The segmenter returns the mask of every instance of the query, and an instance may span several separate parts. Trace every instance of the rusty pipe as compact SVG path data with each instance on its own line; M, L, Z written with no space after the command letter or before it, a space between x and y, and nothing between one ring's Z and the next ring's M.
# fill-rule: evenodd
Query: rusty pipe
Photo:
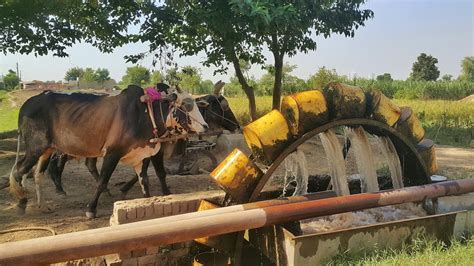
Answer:
M218 235L303 219L396 204L411 202L417 202L431 198L474 192L474 179L465 179L374 193L366 193L286 204L259 208L223 214L219 214L174 222L155 224L149 223L154 220L158 223L161 219L157 219L125 225L90 230L89 233L79 232L8 243L0 245L0 264L39 264L52 263L109 254L186 241L201 237Z

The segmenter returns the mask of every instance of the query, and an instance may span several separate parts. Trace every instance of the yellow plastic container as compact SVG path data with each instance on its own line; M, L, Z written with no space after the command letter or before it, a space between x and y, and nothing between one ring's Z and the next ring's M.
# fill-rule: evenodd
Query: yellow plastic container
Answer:
M375 120L382 122L392 127L399 119L401 114L400 108L396 105L388 98L384 94L379 91L374 91L370 93L372 97L372 113Z
M330 117L336 119L357 118L361 118L365 116L366 110L366 99L364 91L361 88L340 83L329 83L325 88L323 92L327 101L330 113Z
M243 153L239 149L235 149L209 174L223 190L232 196L232 198L240 203L247 202L251 194L254 190L258 182L263 175L262 171Z
M409 141L415 145L419 143L423 139L425 132L418 118L415 114L410 107L400 107L401 115L396 127L398 132L405 136Z
M429 139L423 139L421 142L416 145L416 147L427 168L429 175L433 175L437 172L438 168L435 151L435 146L433 141Z
M278 110L273 110L265 115L246 126L243 130L243 134L248 145L254 155L262 162L266 164L271 164L285 148L289 145L292 140L292 136L287 122L284 116Z
M223 235L217 236L213 236L200 238L193 240L201 244L221 250L229 251L233 251L233 247L235 246L236 236L235 232L230 234ZM201 200L200 204L197 211L202 211L214 209L221 207L217 205L205 200Z
M301 135L316 127L325 123L328 119L328 110L325 98L321 91L315 90L298 93L283 97L281 108L281 112L289 124L291 133L295 136Z

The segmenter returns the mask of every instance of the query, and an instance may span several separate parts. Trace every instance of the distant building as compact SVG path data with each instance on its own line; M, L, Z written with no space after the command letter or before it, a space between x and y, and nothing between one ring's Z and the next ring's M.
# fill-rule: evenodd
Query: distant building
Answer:
M65 89L65 88L64 84L60 81L56 82L57 81L47 81L45 82L37 80L32 80L34 81L23 81L21 85L22 85L22 89L27 90L60 90Z

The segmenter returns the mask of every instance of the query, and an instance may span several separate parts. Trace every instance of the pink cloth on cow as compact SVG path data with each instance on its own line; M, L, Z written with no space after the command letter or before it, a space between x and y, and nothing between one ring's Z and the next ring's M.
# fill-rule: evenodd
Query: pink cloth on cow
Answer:
M161 93L157 91L154 87L148 87L145 89L145 93L149 96L150 101L153 102L161 99L162 98Z

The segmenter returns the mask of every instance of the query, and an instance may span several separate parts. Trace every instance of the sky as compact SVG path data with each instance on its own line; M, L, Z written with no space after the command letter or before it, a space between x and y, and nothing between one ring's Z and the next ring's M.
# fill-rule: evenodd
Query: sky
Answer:
M396 79L406 79L410 73L412 64L420 53L427 53L439 59L438 65L441 75L450 74L457 78L461 70L461 60L467 56L474 56L474 0L369 0L365 6L374 11L374 18L366 22L366 26L358 29L354 38L348 38L338 35L334 35L327 39L315 37L318 45L317 50L306 54L300 53L290 58L286 57L284 62L298 66L292 74L305 79L322 67L336 70L339 74L351 76L370 77L388 72ZM108 68L111 77L119 81L131 65L122 58L126 55L147 51L146 44L135 44L122 47L109 54L102 54L95 48L87 44L77 44L67 50L70 55L67 59L50 56L41 56L12 54L0 55L0 75L5 73L10 69L15 69L18 62L23 81L36 80L62 80L67 69L74 67ZM227 75L213 75L214 69L201 66L204 54L191 57L174 56L179 67L189 65L201 68L203 79L228 81L234 73L231 68ZM253 66L249 73L258 79L265 72L258 66ZM152 70L151 57L138 63ZM268 64L272 64L273 60L270 53L266 53Z

